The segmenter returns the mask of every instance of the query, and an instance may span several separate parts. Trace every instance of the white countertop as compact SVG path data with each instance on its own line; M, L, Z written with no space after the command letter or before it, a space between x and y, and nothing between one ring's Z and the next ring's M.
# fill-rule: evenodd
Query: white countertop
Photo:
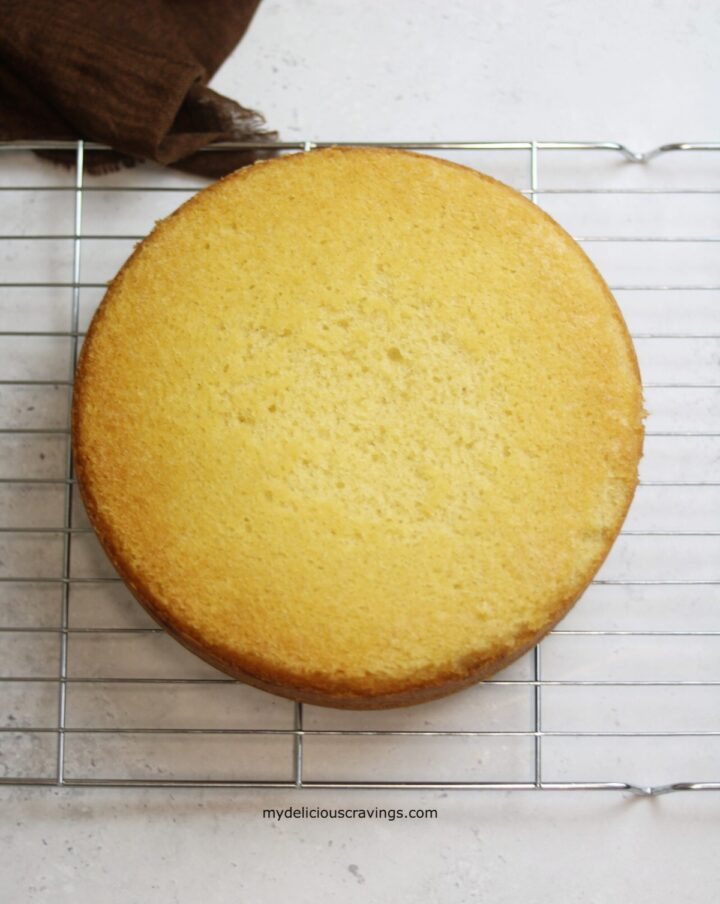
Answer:
M650 800L612 792L466 792L162 790L1 787L0 792L0 900L10 902L178 902L293 901L544 902L654 901L658 904L713 901L720 892L716 847L720 792L675 794ZM667 141L720 140L713 117L720 91L720 2L678 0L560 0L484 2L461 0L441 2L318 0L291 3L265 0L246 37L212 83L216 89L262 111L286 140L616 140L642 151ZM437 821L263 820L263 807L363 807L437 807ZM705 627L718 615L720 601L715 588L692 602ZM720 187L717 162L696 183ZM719 779L720 759L716 754L698 766ZM662 177L681 185L682 176L668 164ZM637 281L626 258L620 281ZM698 310L709 330L717 309ZM610 565L621 573L626 564L619 553ZM650 744L647 773L653 781L653 748ZM643 330L642 310L629 312ZM712 350L707 367L718 366ZM623 612L609 609L620 624Z

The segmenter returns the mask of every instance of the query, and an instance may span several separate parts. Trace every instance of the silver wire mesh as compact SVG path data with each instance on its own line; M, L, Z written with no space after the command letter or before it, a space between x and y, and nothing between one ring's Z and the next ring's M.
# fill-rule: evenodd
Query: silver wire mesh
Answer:
M645 795L720 788L720 277L719 144L674 144L640 155L615 142L520 142L387 142L464 161L513 184L559 219L582 242L611 283L636 341L650 414L640 486L625 528L606 564L569 617L527 657L481 686L431 705L378 713L350 713L292 704L234 682L192 657L149 621L111 570L90 529L74 486L69 436L69 408L73 374L84 330L108 280L151 224L200 187L184 176L147 166L98 178L85 176L85 142L0 144L4 232L0 239L0 783L78 786L623 790ZM77 163L72 173L39 164L29 152L37 147L73 149ZM285 153L312 148L312 141L277 145Z

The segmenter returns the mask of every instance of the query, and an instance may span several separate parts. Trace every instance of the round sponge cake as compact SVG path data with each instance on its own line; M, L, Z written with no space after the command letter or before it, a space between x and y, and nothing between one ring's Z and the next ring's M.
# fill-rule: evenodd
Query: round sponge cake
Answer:
M364 709L427 701L488 676L523 653L559 620L591 580L620 529L635 488L643 438L641 383L630 337L609 290L585 254L559 226L521 194L469 168L396 150L332 148L256 164L204 190L155 228L113 281L92 323L81 354L74 397L73 432L77 476L89 516L108 555L138 600L181 642L223 670L263 689L315 703Z

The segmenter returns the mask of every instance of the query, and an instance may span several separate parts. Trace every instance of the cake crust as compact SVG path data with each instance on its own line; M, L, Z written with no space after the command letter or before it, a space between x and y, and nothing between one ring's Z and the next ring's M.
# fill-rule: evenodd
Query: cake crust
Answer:
M596 553L574 580L572 592L559 598L549 607L541 624L515 631L511 641L484 647L480 652L466 651L459 660L414 670L399 676L372 673L343 675L322 669L305 668L301 672L267 656L259 643L253 651L211 637L158 589L132 560L103 501L104 488L92 469L95 452L91 428L92 404L89 400L96 362L91 358L96 336L101 334L126 277L143 251L161 241L176 218L185 217L215 192L221 198L225 183L253 179L260 169L298 166L304 157L319 155L351 155L423 157L409 152L387 149L333 149L258 163L225 178L190 200L164 221L159 222L150 236L139 245L111 283L90 327L78 363L73 398L72 421L73 456L78 486L91 523L109 559L137 601L174 638L198 656L224 672L250 685L291 699L319 705L355 709L376 709L417 704L444 696L489 677L519 658L560 621L587 587L613 546L632 500L637 483L637 464L641 456L643 440L640 376L634 348L614 298L596 268L576 245L576 253L584 258L584 266L607 301L607 315L617 322L635 384L636 396L628 406L634 422L615 454L624 464L624 472L634 476L615 482L616 498L613 521L603 525L601 541L596 543ZM535 217L539 218L566 243L569 239L563 229L545 213L533 208ZM474 177L514 195L514 191L489 177L472 170ZM448 161L433 159L439 167L469 172L466 168Z

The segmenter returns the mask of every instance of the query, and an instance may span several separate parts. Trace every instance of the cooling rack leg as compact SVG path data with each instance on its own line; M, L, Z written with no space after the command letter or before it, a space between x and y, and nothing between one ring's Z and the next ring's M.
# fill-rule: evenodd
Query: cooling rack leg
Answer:
M303 704L299 702L295 703L294 726L295 731L294 738L294 778L295 786L299 788L303 788Z
M534 783L537 788L542 787L542 701L541 696L542 692L541 681L541 649L539 644L534 648L533 655L534 677L535 681L534 688Z
M65 491L63 549L63 579L61 593L61 619L58 708L58 735L56 775L58 784L63 784L65 779L65 734L67 703L68 645L70 579L73 502L73 467L71 443L68 437L66 452L65 472L67 480ZM71 306L71 353L68 379L72 382L77 361L80 299L82 212L83 204L84 150L84 141L77 141L73 243L73 266ZM71 408L68 412L68 427L70 426Z

